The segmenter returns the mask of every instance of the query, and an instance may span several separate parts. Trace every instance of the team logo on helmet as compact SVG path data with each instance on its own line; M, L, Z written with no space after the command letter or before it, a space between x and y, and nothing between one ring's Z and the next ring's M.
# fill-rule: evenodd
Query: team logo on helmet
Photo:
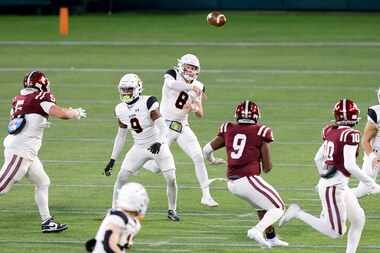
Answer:
M38 91L49 92L50 90L50 83L47 77L43 72L37 71L30 71L32 72L27 73L25 77L24 76L23 84L24 88L34 88L40 90Z
M352 126L358 123L360 118L359 119L359 115L360 111L358 106L352 100L348 99L341 99L335 104L334 109L334 113L335 121L337 125L345 125Z
M142 94L143 88L143 82L138 75L134 74L125 74L120 80L118 85L118 89L120 96L121 101L128 103L130 103L136 99Z
M237 106L235 110L235 117L238 123L242 123L255 124L257 123L260 117L260 110L256 103L252 101L247 100L242 102L238 105Z

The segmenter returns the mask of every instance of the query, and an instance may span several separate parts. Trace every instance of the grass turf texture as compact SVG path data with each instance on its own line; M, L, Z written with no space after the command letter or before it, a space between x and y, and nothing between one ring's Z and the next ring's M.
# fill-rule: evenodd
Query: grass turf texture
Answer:
M0 252L84 252L83 242L95 234L101 218L111 203L112 188L122 157L118 160L113 176L106 178L101 173L110 155L116 130L113 108L119 102L116 85L124 72L135 71L144 79L144 94L161 97L162 74L184 53L191 52L199 56L202 67L200 79L205 83L209 99L205 104L206 117L202 119L191 118L191 124L202 145L215 136L218 126L225 120L233 120L233 108L242 99L252 99L260 105L263 113L262 121L273 128L276 141L272 146L273 171L263 177L278 190L287 203L296 202L317 216L321 210L318 196L312 190L318 179L312 161L315 152L321 143L320 130L331 118L331 107L340 97L349 97L358 102L364 119L357 128L363 129L367 106L377 102L374 91L378 87L380 46L332 45L312 46L312 44L279 46L265 44L261 46L202 46L195 43L214 42L228 43L237 42L291 42L322 43L380 42L380 17L372 14L328 13L281 13L225 12L229 21L222 29L206 25L206 12L191 13L128 13L109 16L96 15L70 17L70 37L62 38L58 36L58 18L53 16L0 16L0 88L0 122L5 136L10 100L19 91L23 75L29 70L37 68L47 73L58 102L62 106L85 107L88 111L88 119L77 121L64 121L52 119L53 127L47 130L40 156L51 179L50 196L51 212L58 220L69 224L71 229L61 234L48 235L40 233L38 215L33 198L33 188L25 178L6 195L0 198ZM131 252L259 252L263 250L246 237L246 231L257 222L255 211L245 202L231 195L224 184L219 182L212 186L212 193L221 206L213 209L200 206L200 191L190 159L174 144L172 148L177 167L179 210L183 220L178 224L166 220L166 197L163 177L144 171L130 180L143 183L147 188L151 201L148 214ZM331 241L297 220L282 228L276 228L279 235L291 244L290 249L273 249L273 252L343 252L347 240ZM367 222L358 252L378 252L380 247L378 236L380 222L378 196L371 196L360 201L367 213ZM16 45L10 41L88 41L141 42L141 45L127 46L93 45ZM208 166L209 177L224 177L225 166ZM185 42L196 42L190 46L146 45L153 42ZM132 142L129 134L124 154ZM219 151L216 155L225 156L224 151Z

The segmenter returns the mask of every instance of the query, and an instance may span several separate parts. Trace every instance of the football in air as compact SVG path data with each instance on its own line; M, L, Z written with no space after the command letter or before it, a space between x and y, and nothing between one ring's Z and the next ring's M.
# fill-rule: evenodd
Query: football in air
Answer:
M227 20L225 15L217 11L211 11L207 16L207 20L208 24L214 26L219 26L217 27L223 26L226 22Z

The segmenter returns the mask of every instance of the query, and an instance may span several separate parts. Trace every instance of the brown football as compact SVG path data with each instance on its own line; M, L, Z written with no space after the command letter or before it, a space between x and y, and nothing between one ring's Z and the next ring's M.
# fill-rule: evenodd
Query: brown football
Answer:
M208 24L219 27L224 25L225 24L227 20L225 15L217 11L211 11L207 16L207 20Z

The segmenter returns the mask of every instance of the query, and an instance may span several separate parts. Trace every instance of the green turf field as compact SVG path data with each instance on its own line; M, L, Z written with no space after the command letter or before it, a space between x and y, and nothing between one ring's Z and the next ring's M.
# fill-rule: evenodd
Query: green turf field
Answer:
M225 11L228 21L226 27L218 28L207 26L205 18L208 12L186 13L129 13L110 16L96 15L71 17L70 37L60 38L58 34L58 18L53 16L0 16L0 116L1 138L5 137L11 98L19 91L24 73L37 68L47 73L58 102L62 106L85 107L88 111L88 118L80 121L63 121L51 119L53 126L45 132L44 144L39 154L51 179L50 198L51 211L59 221L70 224L70 229L64 233L48 235L40 233L40 223L33 197L33 188L25 179L13 188L11 192L0 198L0 253L41 252L84 252L83 242L95 234L101 218L110 204L115 176L107 178L101 174L110 155L117 127L113 114L113 108L119 101L116 85L125 72L137 72L144 81L144 94L161 96L162 75L184 53L191 52L199 56L202 67L200 79L205 83L209 99L205 104L206 117L202 119L191 118L191 125L203 146L216 135L218 126L225 120L233 120L234 106L242 99L252 99L261 106L263 122L273 128L276 141L272 146L273 171L264 177L278 190L287 203L296 202L317 216L321 210L318 196L312 190L318 179L312 161L319 144L321 128L331 119L331 107L340 97L349 97L358 102L364 119L357 127L362 130L365 122L367 106L377 103L375 89L379 86L380 72L380 17L376 14L266 13ZM148 213L131 252L260 252L264 250L246 237L246 231L257 222L254 208L227 192L225 183L218 182L212 186L212 193L221 206L213 209L200 206L200 193L191 160L174 144L172 150L175 157L179 188L179 211L182 216L180 224L167 221L165 185L162 176L143 171L131 180L143 183L147 188L151 201ZM346 240L329 240L297 220L282 228L276 227L278 234L292 245L289 249L272 249L273 252L289 253L320 252L332 253L345 251ZM358 252L379 252L380 213L379 196L371 196L360 201L367 213L367 222ZM224 177L225 166L208 166L209 177ZM125 152L132 142L129 135ZM219 151L216 155L225 156L224 151ZM116 164L115 174L122 158Z

